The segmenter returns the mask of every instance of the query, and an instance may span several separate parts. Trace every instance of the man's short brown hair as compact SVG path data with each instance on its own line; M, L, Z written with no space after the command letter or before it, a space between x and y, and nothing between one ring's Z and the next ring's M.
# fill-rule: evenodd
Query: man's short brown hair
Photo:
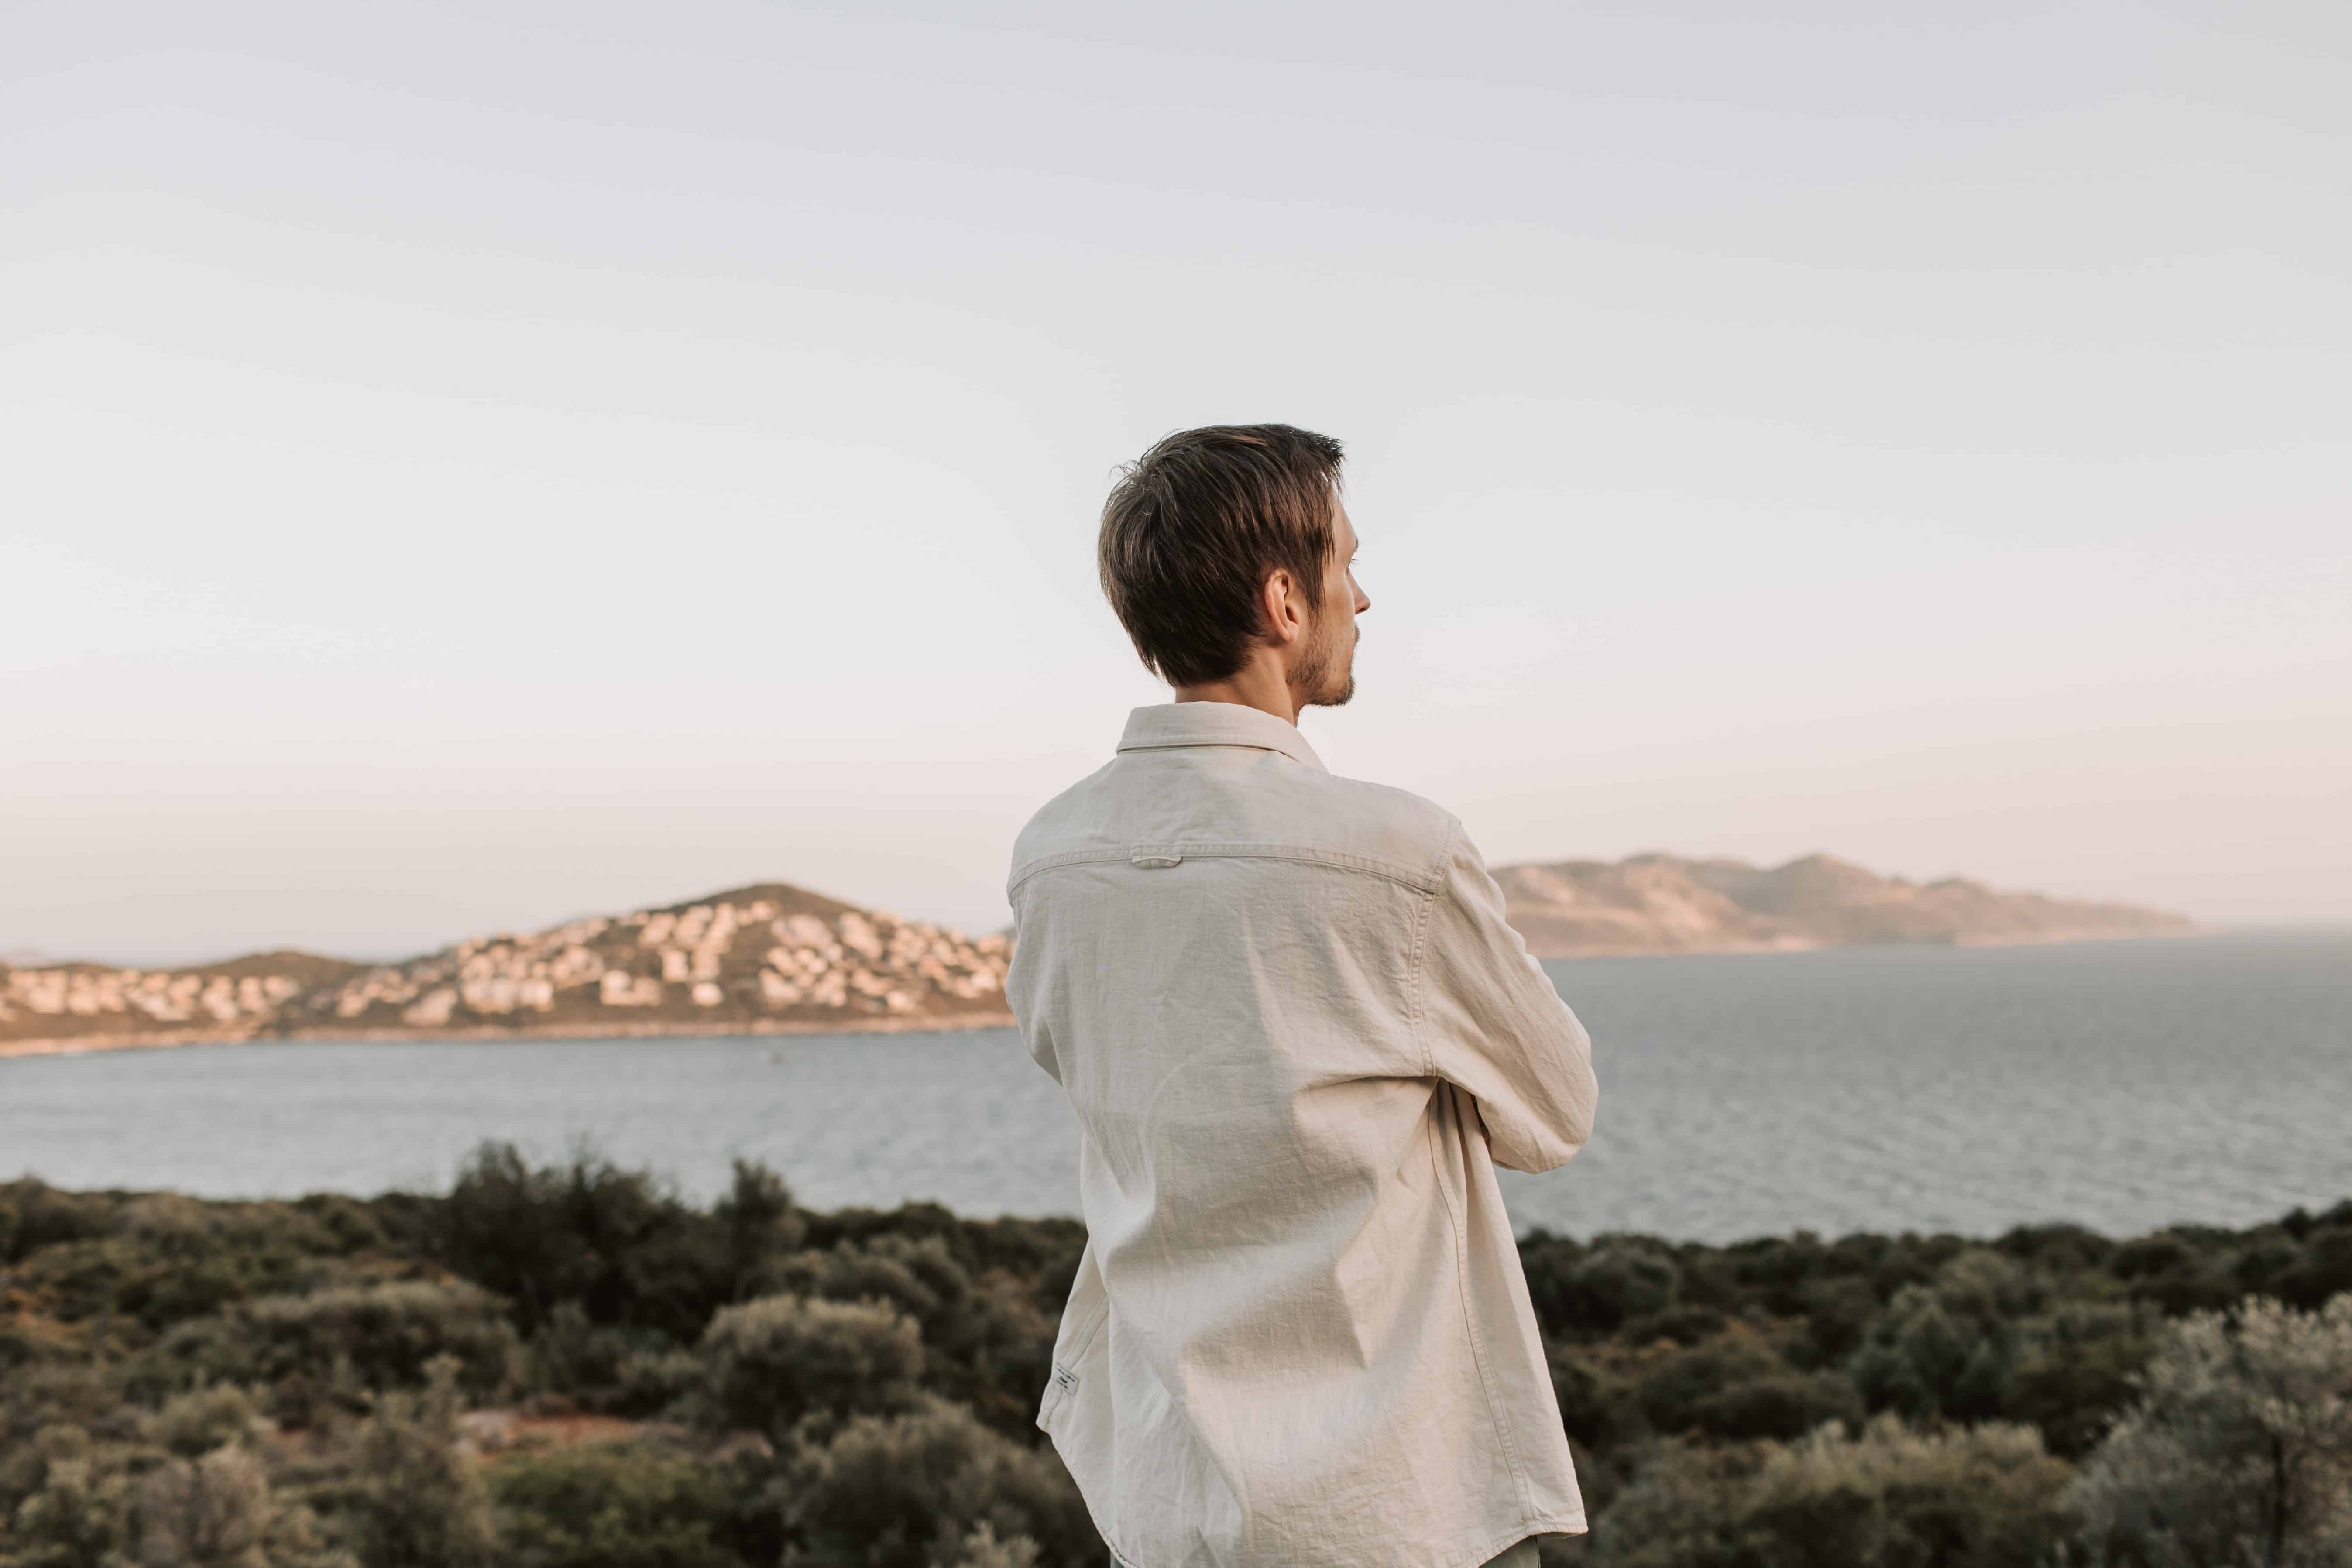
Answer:
M1272 571L1286 569L1312 605L1319 603L1334 533L1335 495L1343 447L1330 437L1283 425L1202 427L1168 436L1122 471L1103 509L1097 562L1103 591L1146 666L1174 687L1227 679L1239 670L1261 631L1260 592Z

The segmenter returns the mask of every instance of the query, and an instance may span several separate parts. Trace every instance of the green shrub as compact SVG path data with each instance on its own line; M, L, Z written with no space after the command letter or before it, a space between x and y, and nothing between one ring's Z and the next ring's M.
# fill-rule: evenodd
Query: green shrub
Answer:
M1034 1568L1040 1555L1036 1543L1024 1535L1000 1542L992 1524L984 1521L967 1535L946 1568Z
M1853 1276L1820 1278L1809 1280L1799 1289L1799 1303L1806 1322L1805 1351L1816 1364L1832 1364L1846 1358L1861 1346L1868 1328L1882 1309L1879 1299L1868 1281Z
M2116 1242L2078 1226L2053 1224L2014 1227L1992 1244L1995 1251L2044 1273L2076 1274L2106 1268L2117 1250Z
M194 1460L174 1458L148 1472L140 1483L133 1512L141 1568L357 1568L349 1554L323 1544L308 1509L285 1504L273 1493L263 1462L247 1448L228 1445Z
M251 1399L235 1385L217 1385L191 1391L173 1398L146 1424L148 1439L171 1454L193 1459L246 1437L253 1428L257 1415Z
M1557 1331L1614 1331L1630 1318L1662 1312L1675 1300L1678 1268L1664 1247L1643 1238L1604 1237L1570 1266L1548 1272L1545 1316Z
M627 1417L656 1416L702 1384L701 1362L657 1331L594 1325L578 1302L565 1301L531 1339L526 1352L527 1383L533 1391L560 1397L586 1409Z
M1620 1337L1627 1342L1642 1346L1666 1340L1687 1347L1698 1345L1723 1333L1730 1325L1724 1313L1707 1307L1675 1306L1627 1319L1619 1331Z
M501 1563L508 1568L742 1568L746 1562L747 1531L740 1515L754 1491L730 1466L661 1451L645 1444L596 1444L507 1458L488 1468L488 1482L498 1521ZM772 1546L761 1561L761 1568L774 1561Z
M511 1144L484 1143L467 1163L437 1215L436 1247L451 1269L512 1300L521 1331L533 1333L566 1301L577 1301L592 1322L661 1331L678 1342L690 1342L719 1307L757 1292L756 1280L771 1260L798 1246L803 1225L782 1181L759 1164L737 1161L733 1188L709 1213L695 1210L649 1173L623 1169L584 1149L561 1167L533 1168Z
M974 1537L984 1525L999 1560L1019 1560L1019 1541L1034 1544L1041 1563L1052 1568L1099 1568L1107 1554L1066 1473L1051 1451L1016 1444L981 1424L962 1406L929 1399L897 1416L856 1416L823 1445L803 1438L793 1445L776 1488L786 1534L785 1568L853 1563L870 1568L929 1568L978 1554L983 1544Z
M874 1300L886 1303L917 1323L928 1342L941 1338L961 1321L973 1289L971 1279L956 1262L940 1237L883 1235L864 1242L844 1242L826 1251L806 1250L775 1261L763 1274L773 1285L765 1294L792 1294L838 1300Z
M126 1436L136 1423L136 1412L124 1409L122 1387L108 1368L53 1361L16 1369L0 1377L0 1506L6 1501L5 1488L10 1460L35 1455L43 1434L56 1428L76 1428L90 1434L112 1426Z
M440 1210L442 1252L451 1268L512 1300L523 1332L536 1331L564 1300L579 1301L598 1322L619 1322L629 1315L646 1244L667 1225L679 1206L646 1173L626 1172L584 1152L562 1168L534 1168L512 1144L485 1143L465 1163Z
M839 1302L781 1294L727 1309L715 1316L699 1346L712 1419L730 1427L750 1427L780 1437L812 1412L843 1415L904 1408L912 1398L924 1365L924 1350L915 1323L878 1302Z
M1754 1302L1773 1315L1792 1316L1802 1310L1806 1288L1832 1272L1853 1272L1854 1262L1835 1253L1812 1231L1801 1231L1790 1237L1749 1238L1719 1250L1693 1248L1685 1264L1685 1298L1728 1310L1736 1303Z
M2337 1568L2352 1560L2352 1294L2308 1314L2261 1298L2245 1301L2233 1320L2218 1313L2200 1313L2168 1331L2141 1377L2139 1396L2087 1464L2071 1501L2082 1521L2083 1542L2095 1562L2169 1568L2234 1568L2252 1562L2289 1568Z
M112 1205L101 1195L62 1193L29 1176L0 1184L0 1265L15 1264L45 1247L100 1237L110 1227Z
M2270 1281L2270 1292L2287 1303L2307 1310L2316 1310L2337 1294L2352 1293L2352 1204L2331 1211L2334 1223L2307 1235L2300 1261Z
M120 1465L103 1464L87 1432L76 1426L48 1426L7 1456L16 1473L0 1490L0 1568L119 1568L127 1539L130 1479Z
M1940 1432L1919 1432L1885 1414L1856 1437L1829 1426L1792 1445L1771 1442L1706 1449L1668 1445L1656 1453L1596 1524L1591 1552L1596 1563L1636 1568L2014 1568L2049 1560L2065 1533L2059 1500L2073 1474L2069 1467L2046 1454L2032 1428L1999 1426Z
M2240 1294L2228 1268L2231 1259L2193 1227L2176 1227L2119 1245L2109 1263L2110 1273L2126 1284L2133 1298L2152 1303L2169 1315L2223 1309Z
M453 1358L464 1386L481 1394L506 1387L518 1365L520 1349L501 1300L470 1283L406 1282L335 1287L304 1295L264 1297L212 1320L182 1326L160 1347L154 1362L195 1381L275 1384L290 1379L326 1383L341 1380L366 1389L412 1388L424 1381L427 1364L436 1357Z
M2015 1321L2040 1307L2046 1294L2030 1272L2000 1252L1971 1247L1950 1258L1930 1283L1905 1286L1870 1329L1848 1369L1872 1409L1892 1408L1915 1420L1937 1417L1979 1421L2000 1416L2018 1353Z
M1859 1428L1864 1416L1863 1400L1848 1379L1835 1373L1800 1373L1790 1369L1737 1381L1690 1403L1685 1413L1688 1426L1715 1438L1735 1441L1762 1438L1796 1438L1827 1423Z
M1635 1389L1623 1379L1598 1366L1584 1347L1551 1342L1547 1345L1549 1366L1565 1431L1573 1440L1593 1447L1612 1447L1645 1435L1649 1428Z
M753 1289L751 1283L772 1258L787 1255L801 1247L807 1226L782 1177L762 1164L737 1158L733 1163L730 1190L715 1204L712 1216L724 1227L732 1287L738 1295L766 1293Z
M2035 1424L2053 1452L2076 1461L2096 1446L2132 1395L2135 1379L2154 1347L2155 1314L2140 1303L2080 1303L2066 1306L2019 1326L2017 1352L2000 1400L2002 1418Z
M292 1206L315 1224L335 1250L346 1255L394 1246L394 1238L375 1206L364 1200L339 1194L325 1193L305 1195Z
M1636 1398L1649 1426L1664 1434L1691 1434L1734 1441L1769 1437L1794 1438L1828 1421L1859 1426L1864 1412L1861 1399L1849 1380L1834 1373L1804 1373L1794 1368L1760 1340L1747 1332L1734 1332L1664 1358L1642 1380Z
M1790 1369L1768 1343L1751 1334L1738 1334L1699 1348L1681 1350L1646 1364L1638 1386L1638 1400L1643 1418L1651 1429L1668 1436L1682 1434L1694 1428L1693 1407L1739 1382L1785 1375Z
M1058 1316L1039 1310L1025 1281L994 1269L974 1279L942 1237L882 1233L860 1241L843 1240L827 1251L807 1250L774 1261L763 1273L783 1293L835 1300L871 1300L887 1304L916 1322L926 1348L926 1377L935 1392L971 1405L990 1424L1024 1439L1033 1429L1037 1400L1048 1373Z
M1554 1236L1539 1226L1520 1239L1517 1247L1539 1325L1544 1332L1560 1336L1570 1331L1562 1304L1568 1279L1581 1262L1587 1249L1571 1238Z
M31 1250L12 1271L15 1283L42 1301L48 1314L64 1322L118 1318L109 1330L159 1331L253 1295L301 1289L320 1278L335 1246L324 1228L287 1204L209 1204L172 1193L131 1196L104 1207L87 1198L71 1237L58 1237ZM88 1234L101 1211L106 1218L97 1234Z
M340 1497L341 1523L364 1568L485 1568L495 1560L495 1542L489 1511L480 1479L457 1449L458 1362L444 1355L432 1361L422 1394L387 1393L357 1436L351 1464L354 1481Z

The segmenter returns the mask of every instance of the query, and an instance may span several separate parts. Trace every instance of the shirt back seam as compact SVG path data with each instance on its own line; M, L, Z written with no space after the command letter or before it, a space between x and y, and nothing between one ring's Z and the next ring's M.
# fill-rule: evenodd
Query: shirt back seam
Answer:
M1376 857L1305 846L1262 843L1169 840L1105 848L1067 851L1042 857L1019 868L1007 885L1008 898L1025 882L1045 871L1087 864L1106 864L1133 860L1137 856L1167 855L1194 858L1255 858L1288 860L1360 872L1391 880L1424 893L1434 893L1438 885L1435 875Z

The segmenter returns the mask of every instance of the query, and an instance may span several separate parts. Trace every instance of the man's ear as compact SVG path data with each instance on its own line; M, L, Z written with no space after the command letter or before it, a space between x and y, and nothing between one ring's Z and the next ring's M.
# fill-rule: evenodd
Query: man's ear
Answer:
M1297 637L1304 629L1304 617L1295 599L1296 583L1286 568L1277 568L1268 574L1262 588L1260 607L1268 641L1279 645L1287 645Z

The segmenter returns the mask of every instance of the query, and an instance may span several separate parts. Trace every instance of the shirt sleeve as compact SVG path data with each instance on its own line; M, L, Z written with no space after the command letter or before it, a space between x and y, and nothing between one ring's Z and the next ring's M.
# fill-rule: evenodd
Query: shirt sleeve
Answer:
M1431 1074L1475 1096L1496 1163L1530 1173L1556 1168L1570 1159L1591 1137L1597 1099L1589 1036L1505 917L1505 896L1456 823L1440 886L1433 897L1421 964L1421 1012Z

